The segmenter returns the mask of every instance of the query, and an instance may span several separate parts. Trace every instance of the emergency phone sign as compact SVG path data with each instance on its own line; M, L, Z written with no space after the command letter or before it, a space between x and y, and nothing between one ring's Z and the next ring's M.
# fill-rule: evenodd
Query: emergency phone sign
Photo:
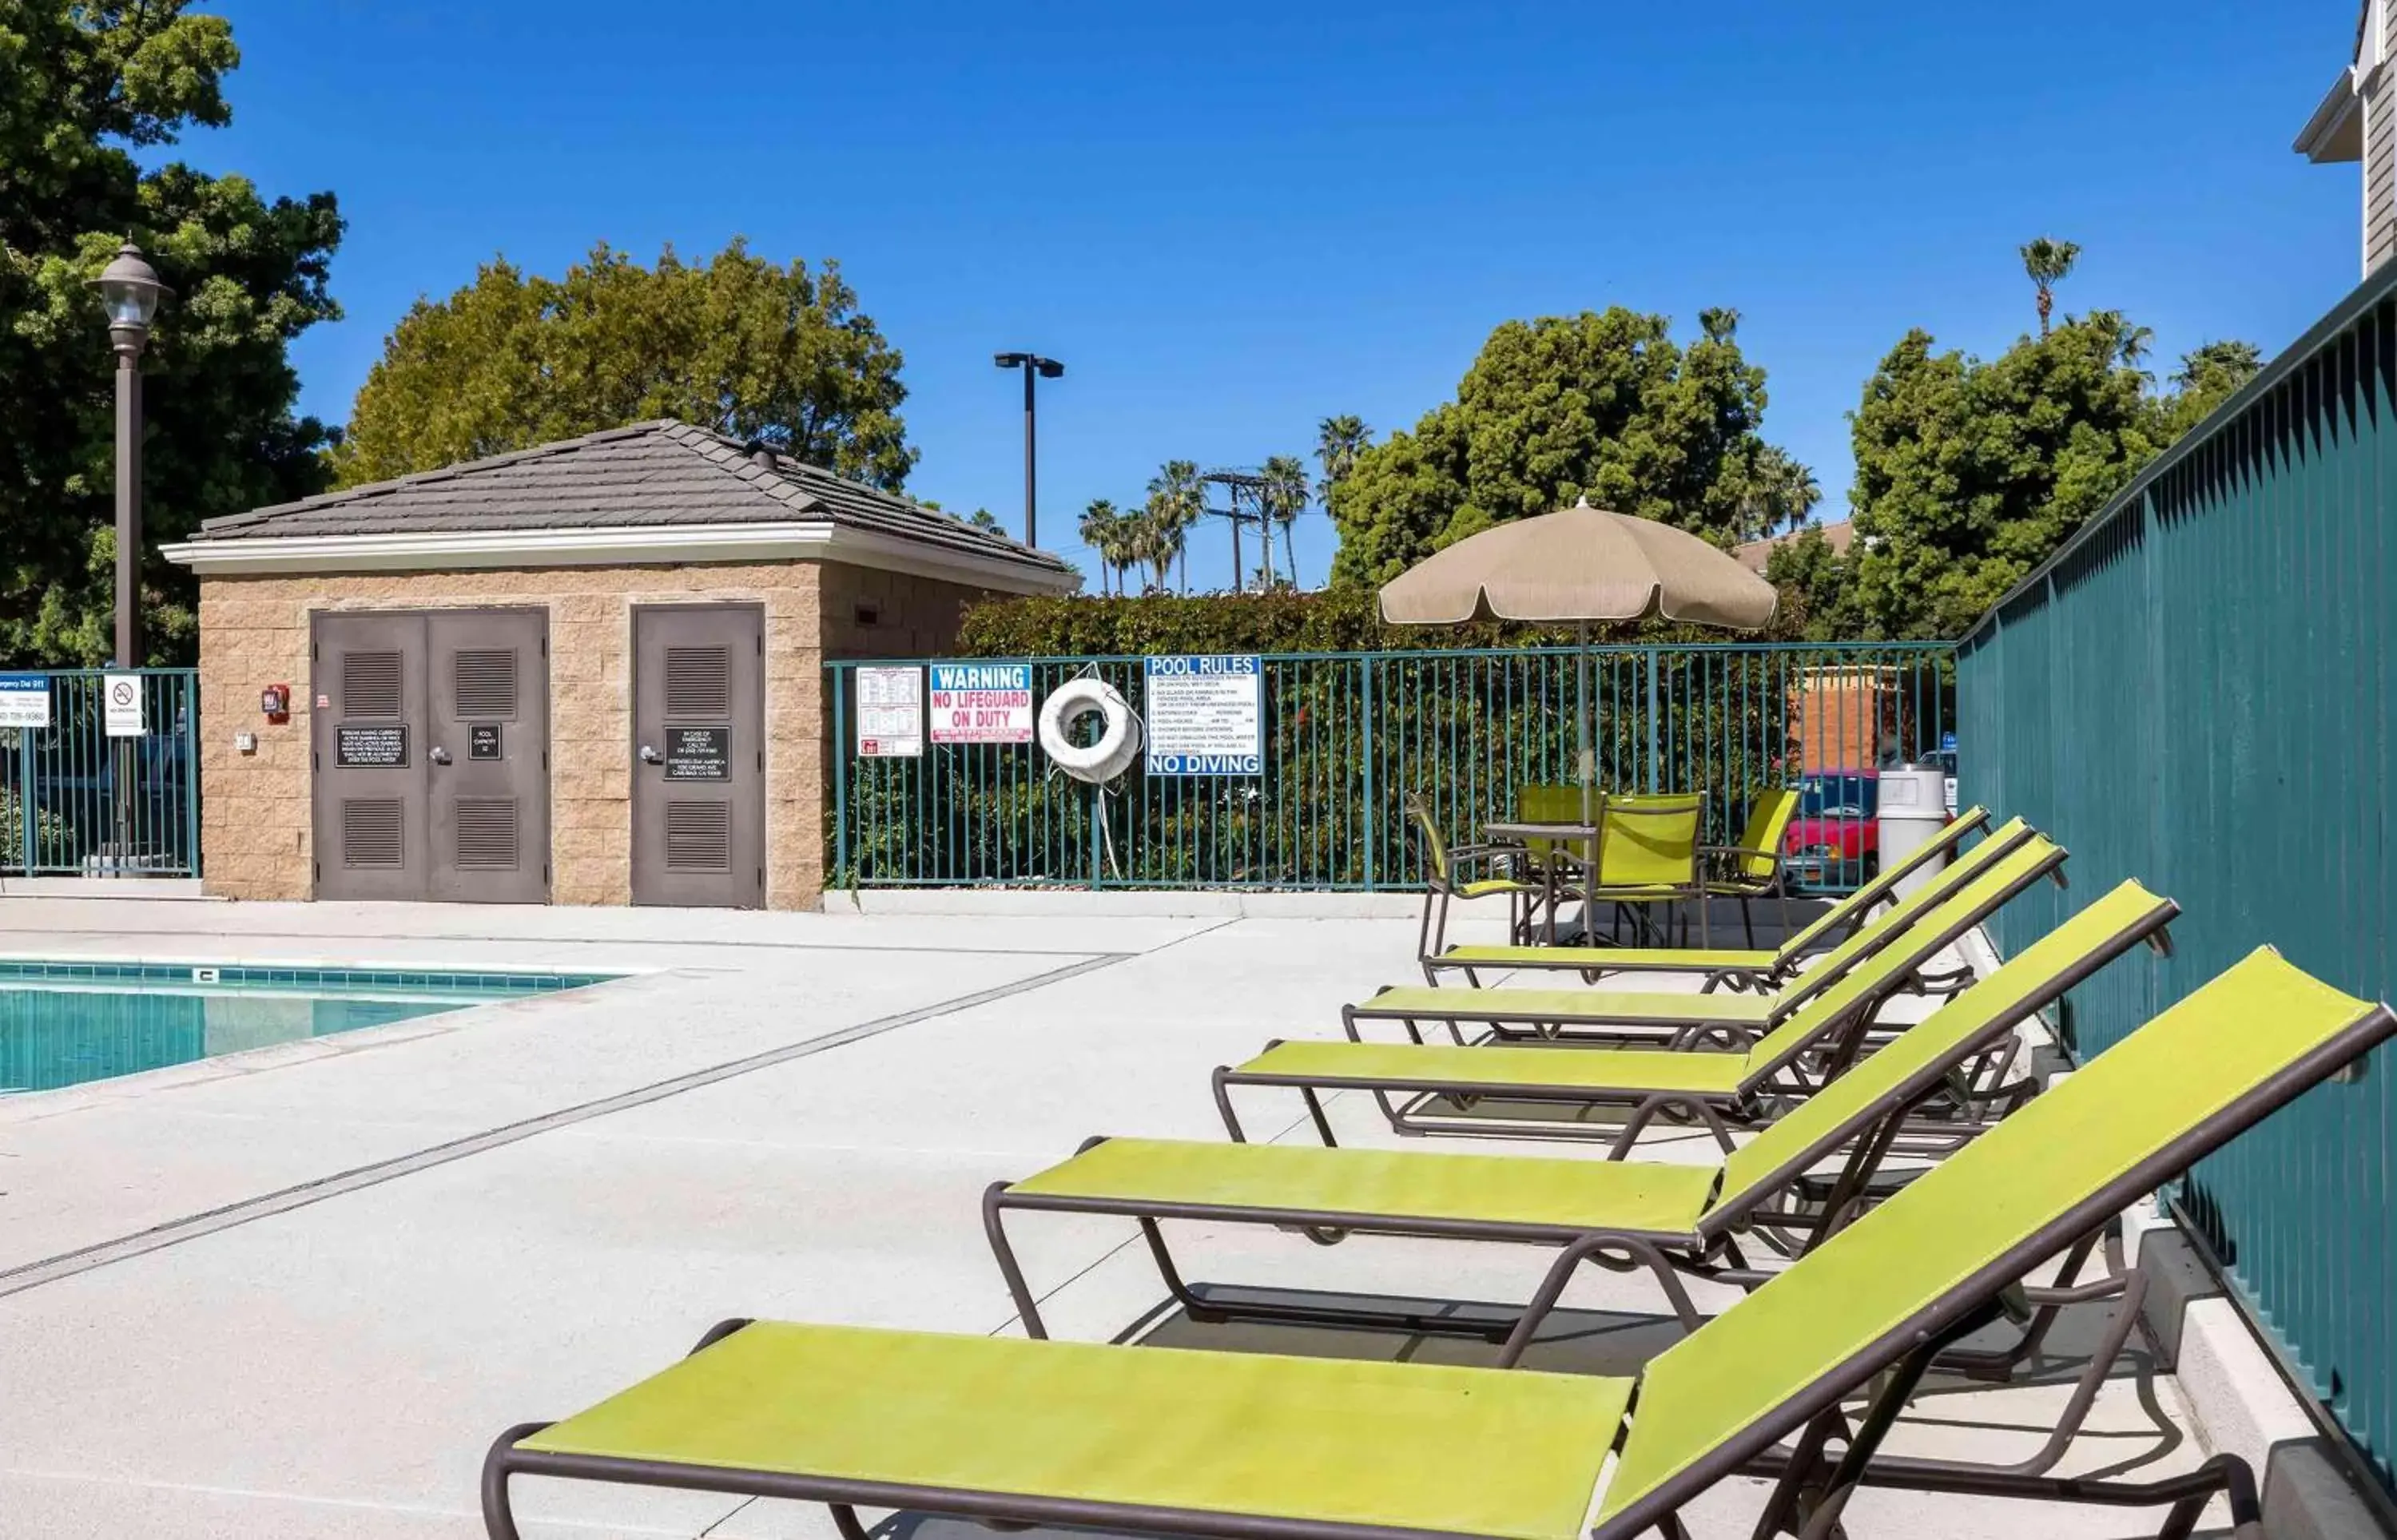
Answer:
M1026 664L931 664L928 716L931 742L957 744L1027 744L1033 741L1035 729L1030 666Z

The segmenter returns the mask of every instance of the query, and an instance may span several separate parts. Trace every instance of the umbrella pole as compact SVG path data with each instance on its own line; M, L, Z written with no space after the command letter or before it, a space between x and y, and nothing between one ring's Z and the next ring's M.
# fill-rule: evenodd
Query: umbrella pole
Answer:
M1577 667L1580 747L1578 773L1581 785L1582 821L1586 826L1594 822L1594 787L1595 763L1590 702L1590 663L1588 650L1588 623L1585 620L1578 624Z

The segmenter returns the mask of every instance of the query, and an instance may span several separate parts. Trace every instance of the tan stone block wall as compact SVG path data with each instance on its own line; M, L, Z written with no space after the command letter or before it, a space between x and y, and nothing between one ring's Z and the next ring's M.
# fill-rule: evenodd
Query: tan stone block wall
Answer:
M812 908L824 887L831 739L822 665L826 657L936 657L953 646L961 612L982 591L933 579L832 564L793 563L704 566L647 566L202 578L200 606L202 848L208 891L242 899L306 899L312 894L309 617L317 611L516 605L549 610L553 900L565 905L630 902L631 611L640 603L758 603L765 608L766 811L769 907ZM269 725L256 709L260 689L275 682L292 685L291 722ZM236 732L256 732L258 751L240 755L232 745ZM873 624L860 622L859 605L873 607Z

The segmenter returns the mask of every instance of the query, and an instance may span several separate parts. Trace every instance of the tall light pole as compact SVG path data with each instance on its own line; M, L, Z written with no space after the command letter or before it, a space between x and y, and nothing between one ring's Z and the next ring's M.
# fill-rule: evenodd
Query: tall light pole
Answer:
M170 293L129 238L97 280L115 356L115 540L114 649L117 667L130 670L141 666L140 586L142 546L141 490L141 407L140 362L159 301ZM120 873L133 863L134 781L137 765L132 738L118 738L114 744L115 856Z
M1062 378L1065 366L1060 362L1025 352L998 352L993 359L997 367L1021 369L1023 377L1024 439L1024 544L1037 550L1036 443L1036 379Z
M142 546L141 464L141 408L140 363L159 302L171 293L129 239L95 282L100 295L115 355L115 661L123 669L141 667L140 576Z

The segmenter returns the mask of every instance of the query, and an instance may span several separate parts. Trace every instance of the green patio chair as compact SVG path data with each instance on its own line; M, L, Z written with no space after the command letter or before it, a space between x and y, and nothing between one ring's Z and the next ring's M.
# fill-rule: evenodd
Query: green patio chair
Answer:
M1250 1294L1201 1294L1183 1282L1158 1227L1162 1219L1297 1228L1322 1241L1365 1233L1571 1248L1603 1236L1623 1242L1602 1257L1647 1266L1687 1326L1698 1321L1680 1273L1753 1286L1766 1280L1740 1252L1740 1236L1750 1232L1790 1255L1855 1217L1891 1151L1921 1123L1950 1126L1954 1112L2005 1096L2018 1026L2144 939L2161 950L2177 906L2128 881L2036 942L1969 990L1791 1109L1715 1163L1639 1162L1578 1160L1334 1148L1319 1103L1308 1096L1325 1145L1246 1144L1216 1078L1233 1143L1105 1138L1089 1142L1072 1158L1022 1182L997 1184L984 1194L984 1228L1023 1322L1035 1336L1047 1332L1006 1232L1005 1215L1028 1211L1112 1215L1140 1222L1167 1288L1186 1309L1214 1318L1505 1337L1511 1364L1538 1332L1547 1312L1415 1312L1299 1305ZM1841 1149L1847 1158L1828 1184L1811 1175Z
M1619 1133L1606 1131L1622 1153L1654 1118L1671 1116L1702 1124L1729 1150L1732 1125L1757 1126L1791 1101L1810 1095L1870 1049L1881 1009L1943 950L2060 863L2063 851L2036 837L1982 871L1977 879L1914 920L1904 932L1768 1030L1728 1024L1683 1027L1666 1047L1573 1047L1305 1041L1280 1042L1237 1069L1217 1070L1217 1098L1237 1138L1227 1089L1238 1084L1300 1089L1327 1143L1332 1136L1315 1092L1331 1089L1369 1090L1397 1133L1590 1137L1576 1123L1543 1130L1442 1111L1459 1101L1495 1100L1577 1109L1625 1105L1635 1109ZM1662 1002L1706 997L1660 996Z
M1614 906L1617 936L1626 912L1633 915L1636 937L1644 945L1652 935L1668 935L1671 905L1701 900L1704 894L1699 849L1705 798L1703 792L1663 795L1620 795L1610 797L1601 828L1596 872L1587 873L1581 885L1585 931L1592 929L1596 906ZM1664 905L1667 923L1660 930L1647 919L1648 909ZM1700 946L1711 944L1703 903L1699 901ZM1685 913L1682 937L1686 944L1688 925Z
M1632 970L1705 975L1707 989L1721 983L1736 987L1767 985L1792 976L1805 958L1829 944L1842 929L1852 932L1870 923L1872 912L1890 900L1898 884L1930 864L1951 856L1972 832L1988 828L1990 814L1976 805L1952 820L1929 843L1833 905L1774 951L1710 949L1638 949L1600 946L1544 947L1460 944L1421 953L1426 981L1438 984L1441 973L1459 972L1478 986L1480 971L1533 969L1578 972L1592 982L1606 973ZM2017 819L2012 827L2029 830Z
M1520 846L1482 844L1450 847L1439 830L1426 799L1411 792L1403 804L1423 845L1426 874L1425 906L1419 926L1418 951L1428 951L1443 946L1451 899L1505 896L1509 903L1509 935L1521 935L1521 914L1531 901L1544 896L1546 884L1506 874L1470 879L1463 874L1475 867L1516 859L1522 854Z
M1540 913L1528 915L1514 939L1517 944L1531 945L1533 931L1544 919L1546 942L1555 944L1555 918L1560 902L1577 896L1580 875L1587 861L1587 847L1548 839L1532 838L1522 842L1526 877L1536 876L1546 890L1536 904ZM1584 790L1580 786L1533 783L1519 787L1516 799L1517 819L1529 823L1582 823L1585 813ZM1592 790L1587 806L1590 816L1602 823L1605 794Z
M1739 900L1745 937L1750 949L1756 947L1750 901L1769 897L1777 902L1780 934L1787 938L1790 930L1783 847L1787 832L1800 802L1800 791L1791 788L1774 788L1761 791L1751 805L1748 818L1736 845L1701 847L1702 879L1707 899L1715 896L1734 896Z
M1767 1033L1855 967L1866 963L1894 936L2023 849L2035 848L2054 855L2042 868L2062 884L2060 848L2029 831L2027 825L2013 822L1912 893L1897 900L1887 915L1815 960L1811 966L1784 984L1762 993L1640 991L1612 988L1484 988L1393 987L1343 1008L1344 1024L1351 1040L1363 1041L1359 1022L1398 1023L1412 1041L1422 1042L1424 1023L1443 1024L1453 1042L1466 1042L1466 1026L1477 1027L1491 1039L1646 1041L1661 1036L1676 1041L1707 1036L1707 1029L1730 1026ZM1941 992L1962 984L1961 973L1919 979L1923 989Z
M1760 1532L1827 1533L1862 1485L2168 1509L2162 1534L2182 1540L2214 1495L2227 1493L2239 1540L2261 1536L2252 1471L2228 1455L2154 1481L2050 1475L2086 1411L2076 1400L2037 1459L2007 1469L1884 1454L1881 1444L1926 1371L1964 1336L2037 1299L2027 1280L2157 1187L2397 1032L2397 1015L2315 981L2265 948L2187 998L1648 1362L1635 1378L730 1321L708 1332L690 1357L565 1420L508 1427L487 1454L479 1493L488 1535L519 1540L510 1484L519 1475L824 1503L843 1540L864 1540L858 1507L911 1510L1007 1526L1058 1525L1224 1540L1394 1540L1428 1533L1508 1540L1573 1540L1596 1505L1591 1540L1687 1539L1679 1513L1727 1480L1756 1469L1777 1477Z

